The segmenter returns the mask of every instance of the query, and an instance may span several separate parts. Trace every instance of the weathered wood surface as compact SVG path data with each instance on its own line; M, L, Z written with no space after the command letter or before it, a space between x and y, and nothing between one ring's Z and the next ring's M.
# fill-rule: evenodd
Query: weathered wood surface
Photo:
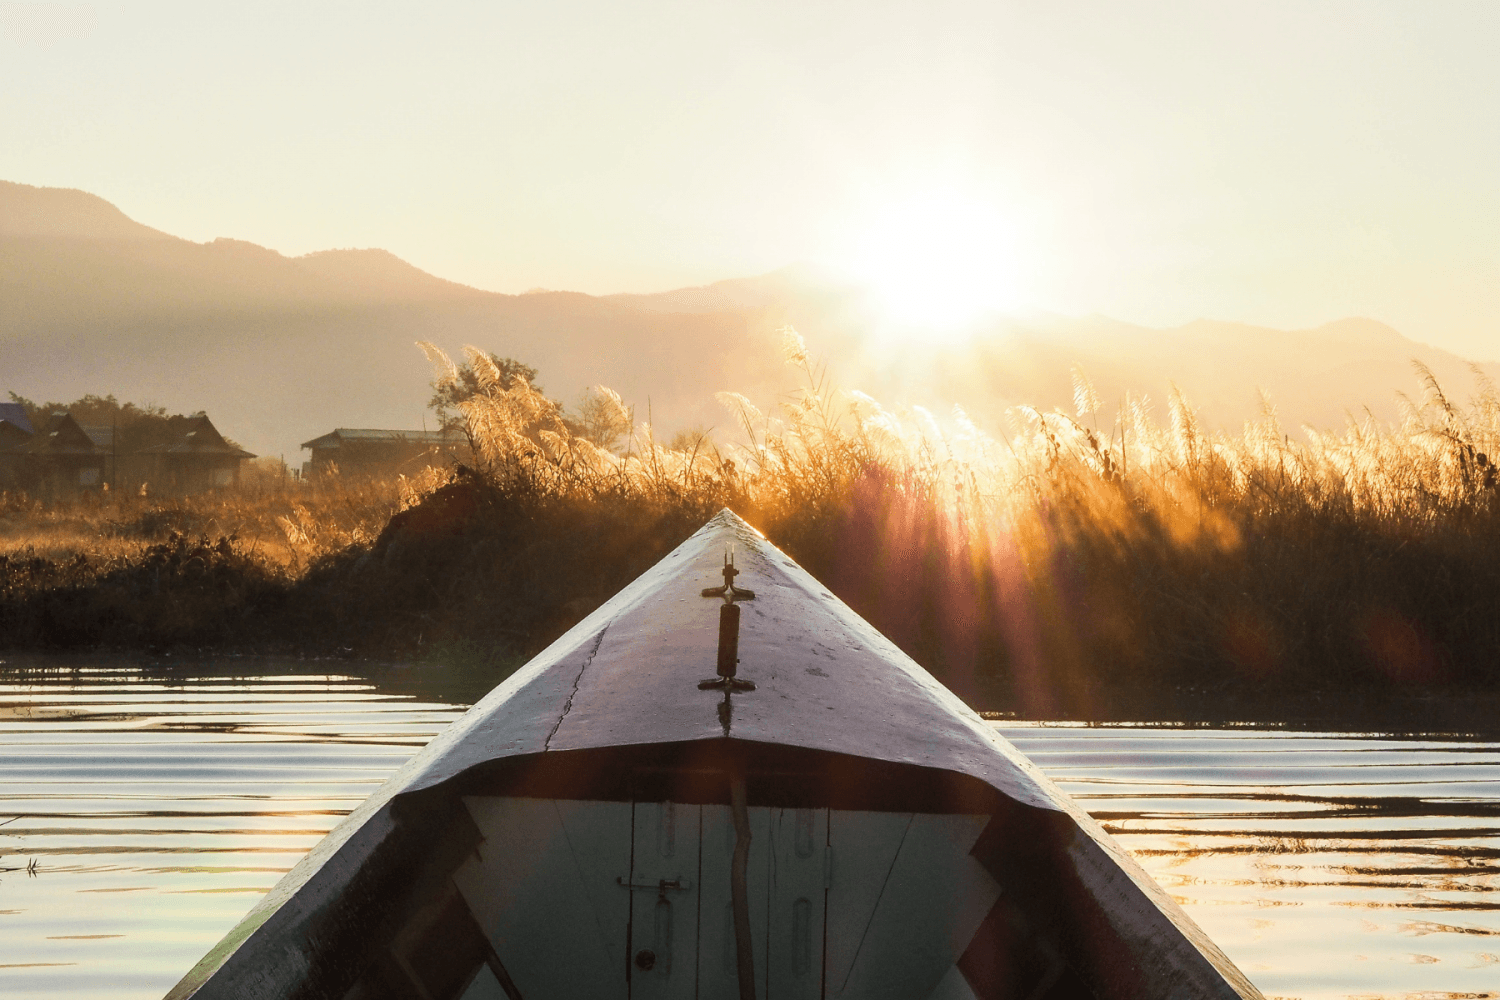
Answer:
M1161 997L1257 998L1261 995L1129 855L1037 768L941 684L727 508L650 570L560 638L438 736L320 842L168 997L284 997L292 994L308 966L297 937L336 898L389 831L392 799L440 784L488 761L559 751L725 739L720 692L699 690L697 682L714 674L720 602L699 595L718 580L726 548L733 544L741 585L754 589L756 599L742 604L739 676L755 681L757 691L734 695L728 739L797 747L949 771L973 777L1018 803L1065 815L1082 835L1071 837L1066 851L1079 880L1135 956L1133 974Z

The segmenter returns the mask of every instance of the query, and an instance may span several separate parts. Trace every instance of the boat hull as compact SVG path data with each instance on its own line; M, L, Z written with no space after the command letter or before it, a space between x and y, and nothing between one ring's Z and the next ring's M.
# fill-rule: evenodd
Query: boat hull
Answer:
M661 828L663 814L695 817L696 829L675 841L714 871L728 845L722 823L741 783L747 844L742 901L781 899L788 906L736 919L736 973L760 969L757 996L983 998L1259 998L1254 987L1112 838L990 726L740 519L726 511L471 709L346 819L168 996L201 998L426 996L446 1000L497 988L508 997L575 992L534 978L538 948L516 938L535 913L564 914L550 940L597 977L614 968L609 994L649 997L736 995L709 973L724 966L723 879L653 867L635 850L611 856L629 828L632 843ZM703 597L732 546L748 599L737 617L739 687L716 682L723 600ZM502 872L517 843L555 862L537 881ZM788 836L816 854L775 861ZM781 896L771 873L795 873L799 893ZM547 904L547 885L566 886L572 903ZM576 839L596 846L571 852L572 870L558 852ZM908 864L892 831L914 835ZM817 865L827 866L822 887L811 885Z

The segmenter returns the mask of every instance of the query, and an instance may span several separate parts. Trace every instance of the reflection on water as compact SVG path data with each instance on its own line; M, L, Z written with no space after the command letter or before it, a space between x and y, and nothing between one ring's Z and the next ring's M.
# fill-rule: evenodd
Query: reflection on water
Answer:
M462 709L383 692L367 681L302 672L236 678L205 676L180 684L149 678L133 668L94 668L73 672L0 676L0 819L20 817L0 830L0 865L35 857L40 869L35 879L18 872L0 876L0 997L159 997L319 838Z
M1274 731L1006 726L1000 730L1118 837L1268 997L1500 998L1500 745L1448 739L1393 739Z
M0 873L0 996L159 998L324 832L462 709L403 683L321 675L293 663L201 671L185 682L97 662L83 670L32 670L0 675L0 823L0 868L37 860L40 874ZM1242 730L1095 728L1006 724L1001 730L1106 824L1266 993L1273 997L1500 997L1500 746L1456 740L1371 738Z

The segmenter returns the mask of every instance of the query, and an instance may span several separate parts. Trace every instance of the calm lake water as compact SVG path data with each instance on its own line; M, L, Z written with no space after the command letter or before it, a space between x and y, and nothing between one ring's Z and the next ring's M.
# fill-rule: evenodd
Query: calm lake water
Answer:
M0 674L0 823L0 865L22 869L0 874L0 997L159 998L305 851L395 768L463 710L394 680L372 681L261 661L196 671L185 683L132 666L53 664ZM1270 998L1500 998L1500 745L1453 738L1368 736L1284 731L1006 724L999 729L1099 817Z

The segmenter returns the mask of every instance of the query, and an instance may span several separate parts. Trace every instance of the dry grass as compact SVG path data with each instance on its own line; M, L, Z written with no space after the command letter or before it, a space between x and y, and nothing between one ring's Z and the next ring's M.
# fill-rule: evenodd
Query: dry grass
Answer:
M741 512L950 685L976 700L1017 705L1030 714L1100 716L1161 712L1166 691L1188 705L1208 698L1238 704L1500 686L1500 512L1493 455L1500 455L1500 398L1477 370L1477 395L1460 406L1419 366L1420 398L1406 401L1404 423L1393 428L1355 417L1340 432L1283 429L1268 402L1261 419L1232 434L1206 431L1181 395L1173 393L1160 420L1148 398L1128 399L1106 420L1092 386L1079 376L1073 413L1015 409L1010 435L988 437L957 410L942 421L919 409L894 414L866 395L833 389L789 330L786 356L803 373L803 388L768 415L737 394L720 395L740 425L734 443L697 442L692 451L661 446L648 426L638 426L623 454L603 451L569 434L560 420L538 428L541 406L525 384L487 390L464 405L485 489L496 509L540 511L539 519L659 522L680 514L687 524L724 504Z
M302 483L282 476L277 462L249 468L239 487L177 498L158 498L131 494L87 493L76 499L45 502L23 494L0 492L0 556L68 560L80 555L97 560L137 558L148 546L165 540L172 534L231 538L247 552L296 574L321 557L352 545L370 544L401 504L402 482L328 477Z
M292 652L300 637L283 631L291 596L316 567L342 553L369 546L400 505L401 483L329 478L301 484L266 466L251 468L238 488L175 498L144 497L131 494L87 494L73 501L44 502L19 494L0 494L0 631L6 648L275 648Z
M234 493L158 505L127 500L90 509L5 506L0 550L10 554L1 609L24 643L181 643L461 660L498 675L594 608L725 505L737 510L958 692L979 704L1037 716L1084 717L1329 714L1417 693L1500 690L1500 513L1493 456L1500 453L1500 399L1479 374L1475 398L1459 405L1424 370L1399 428L1353 418L1340 432L1286 430L1271 408L1236 435L1206 431L1179 394L1158 414L1148 399L1129 399L1108 416L1081 376L1072 413L1016 409L1007 435L982 434L958 409L940 419L924 411L892 412L867 396L831 387L790 330L785 348L804 385L770 415L735 394L720 395L739 426L718 442L695 433L666 446L640 423L611 451L571 430L559 408L519 379L506 384L483 352L466 352L481 390L461 406L474 450L473 469L382 486L330 482L299 493L269 482ZM590 395L598 426L632 426L619 397L600 389ZM440 380L458 370L434 349ZM68 569L81 552L90 569Z

